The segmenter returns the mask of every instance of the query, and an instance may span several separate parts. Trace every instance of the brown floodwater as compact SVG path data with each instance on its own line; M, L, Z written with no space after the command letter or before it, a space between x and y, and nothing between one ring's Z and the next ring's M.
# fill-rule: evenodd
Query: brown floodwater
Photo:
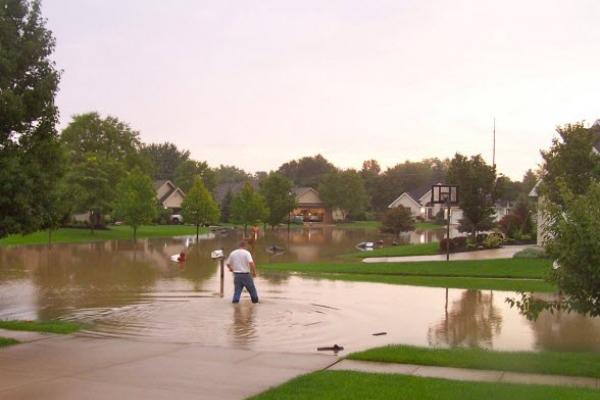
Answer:
M230 304L233 287L231 275L226 272L223 298L219 292L220 284L217 264L209 256L211 250L222 247L227 251L232 250L242 235L239 231L224 235L204 235L196 244L193 237L128 241L119 241L47 246L0 247L0 319L63 319L90 323L85 334L124 337L139 340L174 342L190 342L250 349L311 352L319 346L343 345L347 352L390 343L398 343L431 346L473 346L506 350L550 349L600 351L600 319L565 313L543 314L533 323L508 306L504 299L517 295L510 292L433 288L306 278L294 274L262 273L256 280L262 304L252 306L245 292L240 305ZM380 235L370 231L324 228L293 230L290 235L284 230L262 236L255 246L255 257L259 265L270 262L297 261L308 262L334 260L337 255L354 250L355 243L380 239ZM440 232L415 233L406 240L419 242L439 239ZM170 258L183 250L188 253L186 264L173 263ZM274 244L286 250L283 254L274 255L265 250ZM386 335L372 336L385 331Z

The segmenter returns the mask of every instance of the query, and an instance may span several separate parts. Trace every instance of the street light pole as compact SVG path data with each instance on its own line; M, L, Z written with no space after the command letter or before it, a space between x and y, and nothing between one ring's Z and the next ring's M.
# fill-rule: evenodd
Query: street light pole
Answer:
M450 257L450 222L451 214L450 216L451 210L450 196L449 194L446 200L447 210L447 237L446 248L447 252L446 257L446 261L449 261Z
M287 227L288 235L289 237L290 229L291 219L291 215L292 209L291 211L292 203L292 193L290 190L288 193L288 220Z

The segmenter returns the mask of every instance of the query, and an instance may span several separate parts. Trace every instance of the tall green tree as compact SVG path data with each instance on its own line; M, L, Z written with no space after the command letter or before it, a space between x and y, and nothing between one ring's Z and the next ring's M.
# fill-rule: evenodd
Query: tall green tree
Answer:
M42 228L52 204L48 201L62 172L59 155L60 151L55 128L58 113L54 101L58 86L60 75L50 57L55 47L55 41L50 31L46 28L39 1L3 0L0 4L0 194L0 237L13 233L26 233Z
M215 223L219 220L219 208L204 184L200 177L196 177L193 184L182 203L182 214L185 221L194 224L196 227L196 238L198 241L200 226Z
M244 225L244 234L246 234L248 225L257 223L266 220L269 212L264 199L262 195L255 190L249 182L246 182L238 194L233 197L231 204L231 219L234 223Z
M148 159L152 166L152 178L155 180L168 180L175 181L176 171L180 164L185 161L189 160L190 152L186 150L179 150L175 144L168 142L158 144L155 143L144 145L141 150L142 155Z
M156 198L156 194L152 180L146 175L139 170L135 170L122 179L117 188L117 200L114 209L115 217L122 219L128 225L132 227L133 231L133 239L136 240L138 227L144 224L149 224L157 215Z
M174 183L185 192L191 189L197 177L201 179L206 188L211 191L216 187L216 177L214 172L205 161L184 160L177 168L175 172L175 179Z
M233 197L231 190L228 190L223 200L220 208L221 216L221 221L224 222L230 222L230 215L231 205Z
M93 155L102 161L110 161L124 171L130 171L137 168L149 173L150 167L149 162L141 154L141 143L138 132L134 130L126 123L113 116L101 117L96 111L73 116L72 120L69 124L61 133L61 141L66 150L70 162L75 166L89 155Z
M89 216L90 228L93 235L96 226L102 224L102 216L107 213L112 209L112 204L117 196L117 192L114 186L113 174L116 168L111 161L99 160L95 155L88 155L85 159L80 162L77 167L69 170L65 178L66 190L71 196L75 210L87 212Z
M260 192L264 198L269 212L265 221L273 228L280 223L296 207L296 200L292 190L292 182L282 175L276 172L272 172L259 182L259 188Z
M388 209L383 215L382 220L381 231L385 233L393 233L398 239L402 232L405 232L414 230L414 219L409 208L408 208L402 206Z
M370 211L374 210L373 199L375 197L377 189L377 182L380 177L381 168L377 160L373 159L363 161L362 168L360 174L364 182L366 193L367 191L368 200L367 207Z
M279 167L278 172L292 181L297 186L306 186L316 189L325 175L336 170L335 166L328 161L320 154L312 157L305 157L285 163Z
M462 232L468 232L472 235L476 235L480 231L488 230L493 227L495 211L493 207L497 196L497 189L496 174L494 168L486 163L480 155L469 158L457 153L450 163L448 174L448 183L458 185L459 187L459 205L463 212L463 219L460 220L458 229Z
M367 195L362 178L357 171L350 169L344 171L327 174L319 187L319 194L321 198L328 207L333 209L338 208L342 213L344 221L349 214L357 214L363 211L367 203Z
M76 195L77 211L88 211L94 219L90 222L92 226L101 223L103 214L110 212L117 197L117 187L121 179L126 176L129 171L136 169L146 172L150 170L148 162L140 153L141 144L138 132L131 129L129 125L111 116L103 118L96 112L75 115L70 123L62 132L60 136L61 143L67 154L67 185L75 185L67 189ZM82 194L81 190L88 191ZM94 188L95 184L99 186Z
M540 186L540 192L551 202L559 205L563 203L563 197L561 193L564 189L575 195L580 195L585 193L592 182L600 180L600 155L593 150L594 143L597 139L595 129L586 129L582 123L576 123L557 127L558 138L554 138L550 149L546 151L541 151L543 162L542 182ZM567 187L561 189L562 185Z

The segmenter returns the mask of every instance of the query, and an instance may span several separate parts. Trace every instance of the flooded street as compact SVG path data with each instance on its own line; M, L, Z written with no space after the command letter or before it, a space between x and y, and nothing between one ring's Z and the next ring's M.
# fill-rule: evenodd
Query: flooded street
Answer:
M224 235L204 235L198 243L191 238L158 239L81 244L0 248L0 319L65 319L90 323L87 334L125 337L151 341L205 344L249 349L300 352L316 351L316 346L343 345L347 352L390 343L438 346L475 346L506 350L550 349L600 351L600 319L585 318L574 314L544 314L535 322L528 321L505 303L505 298L516 294L508 292L434 288L315 279L286 274L260 273L260 264L289 261L311 262L333 260L337 255L353 251L357 242L382 238L376 231L324 229L293 229L289 237L285 230L265 234L254 247L260 274L256 281L261 299L261 305L253 306L244 292L241 304L235 306L230 303L233 288L231 276L226 270L224 296L220 298L218 266L208 255L216 248L233 249L241 236L238 231ZM438 240L440 232L420 232L409 239L414 242ZM170 257L185 249L189 260L182 265L170 261ZM287 249L284 254L274 255L265 250L273 245ZM378 332L388 332L381 336L372 336Z

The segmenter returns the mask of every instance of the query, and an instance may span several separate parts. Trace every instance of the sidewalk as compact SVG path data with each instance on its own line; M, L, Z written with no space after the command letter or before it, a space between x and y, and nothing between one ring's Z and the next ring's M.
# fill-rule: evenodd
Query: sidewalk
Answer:
M88 337L83 334L45 338L0 349L0 399L84 399L88 400L103 399L185 400L190 399L242 399L259 393L303 374L326 368L338 360L336 356L327 355L262 352L203 346L195 344L178 344L145 342L111 338Z
M450 260L480 260L489 259L512 258L514 254L526 248L535 247L534 245L512 245L496 249L482 250L450 254ZM365 263L383 263L387 262L391 263L406 262L431 261L446 261L446 254L435 254L437 255L413 256L378 257L371 257L361 260Z
M328 368L328 370L340 370L373 373L399 374L406 375L454 380L484 382L500 382L526 384L533 384L557 386L570 386L597 389L600 389L600 379L595 378L537 374L497 371L431 366L407 364L385 363L350 360L343 360Z

